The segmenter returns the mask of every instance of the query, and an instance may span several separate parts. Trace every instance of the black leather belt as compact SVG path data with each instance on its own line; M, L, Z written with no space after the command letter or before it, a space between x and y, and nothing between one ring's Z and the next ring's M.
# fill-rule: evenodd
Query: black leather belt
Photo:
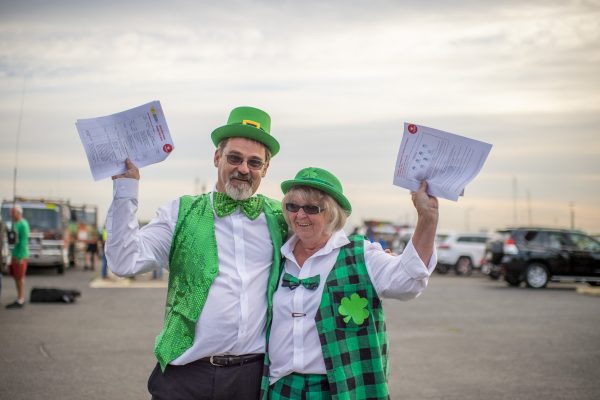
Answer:
M212 356L203 358L198 361L208 362L214 366L223 367L240 366L261 360L262 361L264 357L264 354L249 354L245 355L230 355Z

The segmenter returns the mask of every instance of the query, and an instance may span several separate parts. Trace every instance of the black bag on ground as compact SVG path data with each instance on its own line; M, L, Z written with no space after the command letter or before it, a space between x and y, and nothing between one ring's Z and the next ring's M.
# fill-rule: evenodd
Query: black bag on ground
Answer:
M56 288L39 288L35 287L31 289L30 298L30 303L50 302L73 303L77 297L81 296L81 292L77 290L62 289Z

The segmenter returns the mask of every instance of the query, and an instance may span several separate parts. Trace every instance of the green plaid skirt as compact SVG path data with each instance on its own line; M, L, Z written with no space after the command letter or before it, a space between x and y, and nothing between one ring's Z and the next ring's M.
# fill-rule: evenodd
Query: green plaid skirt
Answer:
M327 375L321 374L304 374L292 373L280 379L269 387L269 392L268 399L273 400L297 400L301 399L312 400L331 400L331 396L327 379Z

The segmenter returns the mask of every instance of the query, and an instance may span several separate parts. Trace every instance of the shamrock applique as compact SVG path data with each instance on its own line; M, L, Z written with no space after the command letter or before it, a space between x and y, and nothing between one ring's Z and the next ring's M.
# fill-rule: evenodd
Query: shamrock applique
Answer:
M317 173L314 168L307 168L302 175L302 178L306 178L308 179L317 177Z
M353 293L349 298L344 296L341 300L341 304L338 309L339 313L344 316L343 320L347 325L352 318L355 324L360 325L364 322L365 319L369 316L369 312L366 308L368 301L367 299L360 297L357 293Z

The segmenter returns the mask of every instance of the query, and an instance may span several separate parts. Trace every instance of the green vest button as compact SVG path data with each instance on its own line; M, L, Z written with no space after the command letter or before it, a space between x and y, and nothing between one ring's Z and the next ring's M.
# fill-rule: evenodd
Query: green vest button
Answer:
M215 267L216 268L212 268L210 271L211 274L217 273L217 268Z

